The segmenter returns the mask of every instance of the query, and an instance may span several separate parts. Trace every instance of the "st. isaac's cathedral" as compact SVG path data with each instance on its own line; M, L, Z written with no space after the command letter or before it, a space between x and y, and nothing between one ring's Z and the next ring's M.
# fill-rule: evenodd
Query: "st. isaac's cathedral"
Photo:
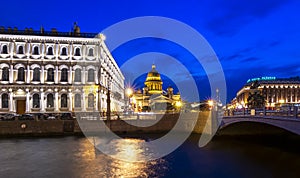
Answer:
M163 82L159 73L156 69L156 66L153 64L150 72L148 72L145 82L144 81L145 86L142 90L140 89L136 90L132 95L130 99L130 103L135 112L144 111L142 112L149 111L178 111L180 108L182 103L181 98L179 93L175 94L173 92L174 90L170 85L167 89L167 91L164 91L162 86Z

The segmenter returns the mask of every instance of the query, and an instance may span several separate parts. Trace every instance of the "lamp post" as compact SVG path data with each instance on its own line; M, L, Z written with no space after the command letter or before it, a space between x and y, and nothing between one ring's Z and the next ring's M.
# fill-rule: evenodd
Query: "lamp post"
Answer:
M107 120L110 120L111 118L111 110L110 105L111 101L110 94L110 79L108 80L107 95L107 113L106 117L107 115Z
M130 98L133 93L133 90L131 88L127 88L126 90L126 94L128 98L128 108L129 110L130 102Z

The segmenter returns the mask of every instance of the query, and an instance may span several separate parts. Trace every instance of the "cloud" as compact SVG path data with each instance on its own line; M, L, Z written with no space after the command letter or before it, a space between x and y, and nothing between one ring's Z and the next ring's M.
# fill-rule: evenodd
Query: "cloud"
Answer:
M243 59L242 58L239 62L241 63L248 62L257 62L262 59L258 58L259 57L248 57Z

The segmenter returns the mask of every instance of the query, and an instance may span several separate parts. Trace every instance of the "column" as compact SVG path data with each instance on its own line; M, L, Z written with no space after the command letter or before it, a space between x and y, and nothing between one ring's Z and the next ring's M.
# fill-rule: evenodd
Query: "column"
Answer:
M9 110L10 112L14 112L13 101L13 93L11 87L9 90Z
M98 102L99 98L99 95L98 97L99 93L99 89L96 89L96 93L95 106L95 111L98 111L98 104L99 100Z
M73 43L72 43L70 44L69 45L69 52L68 50L69 54L69 60L72 60L73 56L73 49L74 51Z
M68 82L70 84L72 84L72 66L70 66L69 69Z
M83 44L81 50L81 55L83 60L86 60L86 56L88 56L85 54L89 52L85 50L88 49L85 47L87 46Z
M59 43L58 43L53 46L53 47L55 58L55 60L58 60L59 52Z
M266 92L267 100L267 104L270 104L271 105L269 101L270 89L271 88L266 88Z
M69 89L69 94L68 92L69 100L69 111L72 111L73 106L72 102L73 104L72 99L72 92L71 91L73 90Z
M55 70L54 77L55 84L58 84L58 66L55 66Z
M290 88L290 101L292 104L293 100L293 91L292 93L293 89L294 88Z
M95 74L95 83L98 84L99 84L99 76L98 78L99 69L100 68L96 67Z
M86 72L86 67L83 67L82 70L82 83L85 84L86 82L86 76L85 78Z
M30 111L30 94L29 89L26 89L26 113L29 113Z
M13 71L13 65L10 65L10 69L9 80L10 83L13 83L14 78Z
M102 92L101 88L103 88L99 86L97 96L98 94L98 99L97 97L98 101L98 108L97 108L100 113L102 108L101 107L102 102L101 104L101 90Z
M59 111L58 105L59 107L58 102L58 90L56 87L55 92L55 98L54 105L54 109L56 112Z
M30 83L31 79L30 78L30 67L31 66L27 65L27 72L26 83Z
M298 103L297 93L298 89L299 88L295 88L294 92L295 94L295 102Z
M44 100L45 102L44 97L44 93L43 89L40 89L41 92L40 97L40 107L42 112L45 112L45 105Z
M82 97L82 111L86 111L86 107L85 98L85 94L83 90Z
M44 66L42 66L41 69L41 79L40 80L43 85L45 79L44 76L45 76L44 71Z
M277 87L275 90L276 95L276 99L275 103L278 103L279 101L279 89Z

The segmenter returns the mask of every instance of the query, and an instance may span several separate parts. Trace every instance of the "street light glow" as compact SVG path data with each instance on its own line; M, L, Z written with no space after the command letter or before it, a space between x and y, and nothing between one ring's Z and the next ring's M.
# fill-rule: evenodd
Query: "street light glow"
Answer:
M178 100L175 104L175 106L179 108L180 107L182 106L182 103L179 101Z
M131 88L127 88L126 91L127 96L131 96L133 94L133 90Z
M212 107L214 103L213 100L208 100L208 105Z

